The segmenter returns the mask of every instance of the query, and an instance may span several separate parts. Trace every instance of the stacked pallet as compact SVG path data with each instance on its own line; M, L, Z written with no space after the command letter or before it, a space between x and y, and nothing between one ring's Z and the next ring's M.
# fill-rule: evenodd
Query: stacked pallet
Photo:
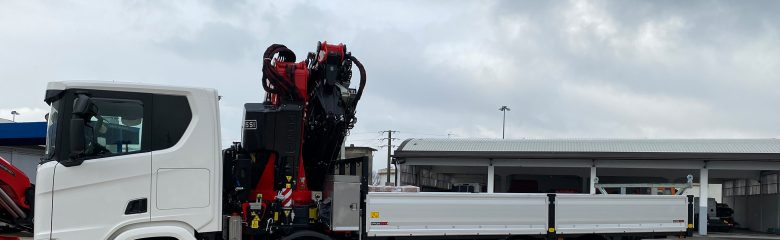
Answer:
M399 166L400 173L400 177L401 185L411 185L442 190L447 190L452 188L452 180L450 176L445 174L441 174L431 171L426 168L417 166L403 166Z
M369 186L369 192L420 192L420 188L415 186L410 186L406 185L408 186Z

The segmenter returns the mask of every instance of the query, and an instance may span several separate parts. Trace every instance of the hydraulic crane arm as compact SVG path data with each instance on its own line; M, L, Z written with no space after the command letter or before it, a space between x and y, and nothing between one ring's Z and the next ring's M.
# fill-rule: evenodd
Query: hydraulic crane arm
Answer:
M245 103L242 141L225 150L225 197L225 214L241 216L243 222L249 223L244 233L252 236L271 235L296 229L317 229L318 225L316 210L319 204L311 192L323 191L326 176L333 162L338 159L340 149L345 137L356 122L355 111L366 84L366 75L364 67L347 49L345 45L319 42L315 51L309 53L303 61L296 62L296 54L284 45L273 44L263 53L262 86L265 91L264 103ZM357 89L350 88L353 63L361 73Z

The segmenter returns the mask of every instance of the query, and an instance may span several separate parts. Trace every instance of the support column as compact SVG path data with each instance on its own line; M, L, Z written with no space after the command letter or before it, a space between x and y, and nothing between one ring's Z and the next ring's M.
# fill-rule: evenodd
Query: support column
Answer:
M396 170L395 171L395 186L401 186L400 180L401 172L400 168L400 164L396 163L395 166Z
M708 197L709 199L708 192L708 170L705 165L700 171L700 183L699 206L699 212L698 216L699 218L698 225L698 229L699 235L705 236L707 235L708 207Z
M504 178L502 175L496 174L494 178L495 179L497 179L498 182L495 185L494 192L499 192L497 193L506 192L504 191L505 185ZM495 181L497 180L493 180Z
M597 170L595 164L590 168L590 174L589 193L592 194L596 194L596 189L595 187L597 175Z
M494 189L495 185L494 181L495 179L495 168L491 159L489 166L488 165L487 182L487 192L490 193L494 193Z
M503 182L504 180L504 186L502 190L504 192L509 192L509 190L511 186L512 181L511 180L512 175L510 174L505 176L504 177Z

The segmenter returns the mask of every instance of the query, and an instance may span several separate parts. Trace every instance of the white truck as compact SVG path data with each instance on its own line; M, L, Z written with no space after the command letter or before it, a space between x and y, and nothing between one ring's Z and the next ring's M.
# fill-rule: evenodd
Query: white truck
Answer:
M354 121L354 108L365 84L364 67L343 46L320 43L316 52L303 61L295 64L294 55L280 45L274 45L265 53L263 85L267 91L265 103L245 104L242 141L226 149L220 145L219 96L214 89L192 88L126 83L66 81L49 83L45 99L51 106L45 158L38 169L35 190L33 236L35 240L132 239L226 240L241 239L390 239L483 238L487 239L585 237L628 237L690 234L692 227L692 198L683 196L647 196L568 194L462 193L388 193L368 192L367 158L338 159L338 151ZM351 63L361 69L360 90L348 89Z

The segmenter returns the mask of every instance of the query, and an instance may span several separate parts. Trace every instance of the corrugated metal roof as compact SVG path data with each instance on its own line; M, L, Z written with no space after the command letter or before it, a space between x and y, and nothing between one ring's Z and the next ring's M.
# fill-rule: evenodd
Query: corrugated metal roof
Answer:
M405 152L569 152L636 153L747 153L751 154L758 153L780 153L780 139L775 139L408 139L396 150L396 154L401 154Z

